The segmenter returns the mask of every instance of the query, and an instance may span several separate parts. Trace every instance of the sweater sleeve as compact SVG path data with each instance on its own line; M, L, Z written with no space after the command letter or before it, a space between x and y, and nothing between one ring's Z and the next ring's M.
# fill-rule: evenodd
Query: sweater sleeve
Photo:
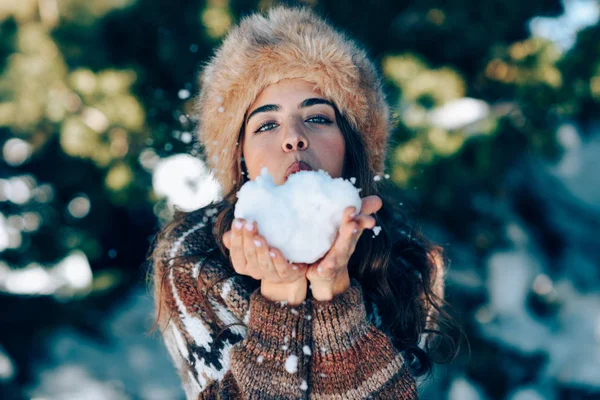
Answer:
M270 301L260 294L260 287L250 297L250 318L248 326L248 333L244 340L233 348L231 354L231 374L246 397L253 399L308 399L308 383L310 364L310 345L312 328L311 303L308 299L298 306L293 307L286 304Z
M162 263L155 261L153 275L155 286L155 297L158 320L158 327L169 354L180 377L188 400L201 398L205 394L218 392L221 382L228 382L225 377L229 369L229 354L232 346L241 340L245 333L243 327L237 326L227 329L219 337L220 327L225 325L223 319L228 319L227 323L234 322L232 316L218 299L209 293L209 300L213 306L219 307L218 319L214 321L204 307L204 303L197 287L194 271L199 267L187 262Z
M246 338L231 348L230 367L222 381L211 385L199 395L198 400L233 399L308 399L308 379L310 364L310 352L307 351L311 328L310 317L310 306L307 302L295 308L279 303L272 302L263 297L258 289L251 295L250 306L250 320Z
M311 369L311 398L320 399L338 398L351 399L418 399L415 381L404 362L403 356L393 346L390 339L367 319L363 297L362 289L357 281L352 279L350 287L344 292L336 296L331 301L314 302L313 313L314 318L313 331L313 355Z
M188 262L176 256L187 255L187 250L177 247L178 241L169 241L162 253L155 256L153 273L158 320L158 325L171 358L181 378L187 399L227 399L260 398L295 399L307 398L310 357L306 351L311 338L311 302L307 301L296 307L269 301L260 294L260 287L243 299L230 293L241 291L244 285L239 284L244 277L238 275L222 281L207 291L198 286L198 278L210 276L215 279L219 266L206 262ZM222 328L232 323L239 323L243 321L248 327L237 325L226 329L219 335ZM204 296L210 301L214 314L208 312L205 306ZM243 309L250 312L241 313ZM244 305L239 302L250 302Z

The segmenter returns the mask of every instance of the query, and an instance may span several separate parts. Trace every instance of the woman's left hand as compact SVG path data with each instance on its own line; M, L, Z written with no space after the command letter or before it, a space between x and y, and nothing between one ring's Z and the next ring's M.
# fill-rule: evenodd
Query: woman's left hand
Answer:
M372 229L377 221L370 214L377 212L382 206L382 201L380 197L374 195L363 198L360 213L356 215L356 207L349 207L345 209L341 225L333 245L325 256L308 266L306 277L310 282L312 295L316 300L321 301L331 300L336 295L346 290L351 285L348 270L348 263L356 247L358 241L364 229Z

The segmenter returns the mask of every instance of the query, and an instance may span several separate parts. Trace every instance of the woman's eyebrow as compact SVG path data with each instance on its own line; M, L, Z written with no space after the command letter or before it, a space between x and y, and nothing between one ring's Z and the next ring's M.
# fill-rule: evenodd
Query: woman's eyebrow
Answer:
M329 101L322 98L309 98L302 101L298 107L300 109L309 107L320 104L325 104L333 107L333 104ZM246 121L247 123L250 119L250 118L256 114L263 112L280 111L282 106L274 104L268 104L259 107L252 111L247 118Z
M325 104L331 106L333 109L333 104L329 101L322 98L310 98L305 100L299 105L298 109L309 107L320 104Z
M247 118L246 121L247 122L249 121L251 117L258 113L265 112L275 111L279 111L281 110L281 106L273 104L268 104L259 107L252 111Z

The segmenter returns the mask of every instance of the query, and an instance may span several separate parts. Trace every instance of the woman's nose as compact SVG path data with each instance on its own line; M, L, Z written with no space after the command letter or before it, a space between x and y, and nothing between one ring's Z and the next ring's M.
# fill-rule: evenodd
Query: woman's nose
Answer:
M296 127L290 127L286 133L283 143L284 151L301 150L305 150L308 146L308 140L301 130Z

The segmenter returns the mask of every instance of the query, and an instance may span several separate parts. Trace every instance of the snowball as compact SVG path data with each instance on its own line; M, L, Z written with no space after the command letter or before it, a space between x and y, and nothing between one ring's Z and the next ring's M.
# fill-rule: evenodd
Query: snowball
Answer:
M300 388L301 390L305 391L309 388L308 387L306 380L302 380L302 384L301 382Z
M303 347L303 353L306 355L310 356L312 354L311 351L310 347L306 345L304 346Z
M259 364L263 362L264 360L264 356L261 355L257 357L257 361Z
M326 171L301 171L289 176L287 183L277 186L265 166L255 179L244 184L237 194L238 199L234 213L234 217L257 222L259 232L266 240L269 245L280 250L285 258L294 263L312 263L324 256L333 244L341 223L345 208L352 206L360 210L362 203L358 190L349 181L342 178L331 178Z
M291 356L288 356L285 363L285 367L286 371L292 374L297 372L298 370L298 357L294 355L289 355Z
M375 226L373 229L374 236L377 236L380 232L382 228L380 227L382 226Z

